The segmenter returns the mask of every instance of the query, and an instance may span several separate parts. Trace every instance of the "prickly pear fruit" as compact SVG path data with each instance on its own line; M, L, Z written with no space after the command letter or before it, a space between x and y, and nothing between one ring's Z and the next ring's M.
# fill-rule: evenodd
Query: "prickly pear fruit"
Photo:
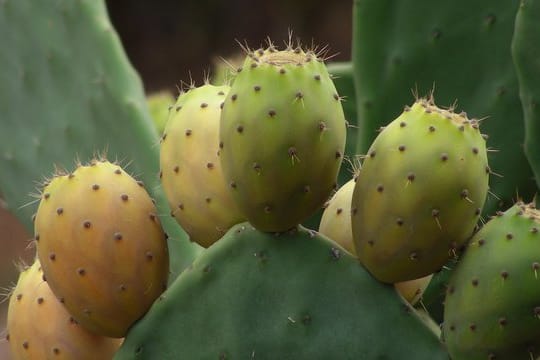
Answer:
M465 113L457 114L451 109L440 109L430 98L418 100L381 131L371 146L363 162L361 174L356 183L351 207L353 237L360 261L380 281L391 283L418 278L438 271L458 249L471 237L478 220L487 195L489 171L485 141L479 130L479 122L474 119L468 119Z
M356 178L354 178L345 183L333 196L329 201L322 215L319 232L337 243L354 256L357 256L354 246L350 212L352 199ZM397 291L410 303L414 305L420 298L431 280L432 274L422 278L401 282L394 284Z
M35 219L35 236L39 258L51 289L80 324L96 334L114 337L123 337L130 326L143 315L166 286L169 267L166 237L156 213L156 208L141 182L137 182L118 165L105 161L94 160L89 166L80 166L70 174L56 176L44 187Z
M232 87L225 101L221 118L220 143L221 149L220 156L226 180L241 210L249 221L261 231L278 232L294 227L320 208L328 198L336 183L344 152L346 129L346 124L340 98L323 62L314 52L290 48L280 51L271 47L250 52L234 80Z
M10 297L9 304L7 326L7 338L10 344L11 353L14 360L27 359L89 359L111 359L121 343L120 339L109 338L93 334L82 327L71 316L58 299L53 294L44 278L40 263L36 260L32 266L21 272L18 282Z
M540 238L540 212L531 205L517 203L505 212L488 221L483 227L471 240L449 281L445 302L443 332L445 341L452 359L458 360L495 359L534 359L540 356L540 249L538 245Z
M218 156L219 150L219 135L221 106L230 88L226 86L214 86L209 84L196 88L192 88L180 95L176 103L172 108L161 142L160 160L161 170L161 180L171 208L171 214L189 235L191 239L206 248L222 237L231 226L245 220L232 198L229 187L224 178Z

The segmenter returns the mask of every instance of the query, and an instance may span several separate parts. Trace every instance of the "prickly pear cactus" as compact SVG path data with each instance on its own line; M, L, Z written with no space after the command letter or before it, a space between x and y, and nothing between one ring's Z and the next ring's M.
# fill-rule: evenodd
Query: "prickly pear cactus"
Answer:
M354 64L359 126L359 152L365 153L376 136L377 129L400 114L403 105L410 102L412 91L422 95L434 90L439 102L443 104L457 103L461 109L466 109L470 117L487 118L482 124L483 131L488 134L490 147L499 152L490 154L490 165L494 172L503 175L492 178L490 185L491 196L487 199L484 214L492 215L497 209L505 209L513 204L517 193L524 199L532 199L537 190L533 175L523 149L524 130L522 106L520 100L518 82L512 59L510 48L514 31L516 12L523 1L497 1L481 0L473 2L466 0L443 1L421 0L355 0L353 9L354 15L352 59ZM532 29L537 29L538 13L532 13ZM537 47L533 45L525 45L526 52L534 52Z
M450 279L445 304L443 334L451 357L455 360L498 359L536 359L540 354L540 289L538 285L540 280L540 251L538 245L540 238L540 212L531 205L518 203L505 212L499 214L491 220L473 237Z
M35 237L39 258L51 289L81 325L98 334L114 337L123 337L129 326L146 312L152 303L166 287L169 266L166 238L156 213L156 208L141 182L137 182L119 166L106 161L96 161L87 166L79 166L73 173L55 176L43 190L35 221Z
M482 210L487 195L489 171L485 141L480 133L478 121L468 119L465 114L456 114L449 110L438 108L431 99L420 99L382 130L371 146L363 162L361 173L356 182L351 207L353 236L356 250L360 260L375 277L381 281L391 283L419 278L437 271L449 260L454 250L460 247L471 237Z
M45 280L39 261L35 261L33 265L21 272L16 286L12 292L9 303L7 330L7 336L10 346L12 358L16 360L29 359L73 359L90 360L98 358L103 360L111 359L121 343L121 339L108 338L91 333L79 325L70 315L57 298L53 294Z
M221 107L230 86L214 86L208 84L197 88L192 88L180 95L176 103L171 109L169 118L161 140L160 153L161 176L162 184L168 199L172 215L189 235L191 240L207 248L224 235L231 226L244 221L244 218L233 200L230 188L224 178L219 157L219 136Z
M250 51L242 67L239 71L224 104L220 129L221 162L226 180L241 211L254 226L263 231L284 231L295 226L306 219L323 205L336 185L345 147L346 125L340 99L323 61L314 52L290 48L280 51L271 46L264 50Z
M219 241L199 256L190 268L183 272L153 306L146 316L131 329L115 359L249 359L367 359L446 359L447 355L436 337L423 325L409 306L402 302L392 288L378 282L371 277L354 258L324 237L301 228L278 236L257 231L246 222L235 226Z
M353 193L356 181L355 177L343 185L333 196L327 204L322 216L319 228L319 232L337 243L354 256L356 256L356 251L354 247L351 220L351 205ZM432 278L431 274L419 279L415 279L394 284L397 291L410 303L414 305L421 298L423 293Z
M538 26L538 18L540 15L540 2L537 0L521 0L515 23L514 35L512 41L512 54L516 71L519 81L519 92L523 110L525 128L524 149L527 157L536 177L537 186L540 188L540 86L540 65L538 61L540 57L540 51L537 45L540 41L540 30Z
M37 208L28 194L35 192L36 184L53 171L53 165L66 169L73 169L73 158L89 159L98 152L106 151L111 157L130 164L128 170L144 181L157 203L159 214L165 215L161 220L169 235L172 278L190 263L200 248L188 241L188 237L169 215L168 206L157 176L159 171L158 136L148 112L140 79L128 60L121 43L108 17L104 0L41 0L9 0L0 2L0 44L11 51L0 51L0 129L0 192L9 209L31 230L33 226L31 219Z

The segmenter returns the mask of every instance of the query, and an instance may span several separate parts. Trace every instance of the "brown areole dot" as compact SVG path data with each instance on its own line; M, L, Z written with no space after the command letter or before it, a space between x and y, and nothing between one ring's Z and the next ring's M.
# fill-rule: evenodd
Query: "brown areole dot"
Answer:
M238 125L236 129L238 133L242 133L244 129L242 125Z
M55 355L59 355L60 353L60 349L56 347L55 346L52 350L54 354Z
M122 194L121 196L121 200L125 202L126 201L128 201L129 197L127 194Z
M192 130L190 129L186 129L185 131L185 135L187 136L191 136L192 134Z
M77 272L80 276L84 276L86 274L86 270L83 268L79 268L78 267Z
M377 192L382 193L384 190L384 186L382 184L378 184L376 188Z
M475 278L475 279L472 280L471 283L474 287L478 286L479 280Z
M123 236L120 232L115 232L113 235L114 239L118 241L121 240L122 240Z
M49 259L52 261L55 261L56 259L56 254L51 252L49 255Z
M83 227L87 229L91 227L91 222L89 220L85 220L83 223Z
M406 148L405 145L399 145L398 150L401 152L405 151Z
M214 168L214 164L212 162L208 162L206 165L207 169L211 170L212 169Z
M206 103L201 103L200 106L202 108L207 108L208 106L208 104Z
M402 122L404 121L400 122L400 127L402 128L406 127L407 123L406 125L406 122Z
M58 215L62 215L64 211L63 208L60 207L59 209L58 207L56 211Z
M39 297L38 299L37 297L37 302L38 304L42 304L44 301L43 297Z
M44 199L46 200L50 198L50 193L44 193L43 196Z
M238 96L237 94L233 94L231 97L232 102L233 101L236 101Z
M397 218L396 221L396 223L398 226L402 226L404 224L404 220L401 218Z
M25 340L22 344L22 345L25 350L29 348L29 342Z
M339 208L336 210L336 214L339 215L342 213L343 209L342 208Z
M506 239L509 240L513 239L513 234L511 233L507 233L506 235Z
M504 281L505 280L508 278L509 274L507 271L501 271L501 273L500 274Z
M430 132L434 132L436 130L435 126L431 125L432 126L428 126L430 127L428 128Z
M274 117L276 115L276 111L272 109L268 111L268 115L271 117Z
M145 254L146 260L148 261L152 261L154 257L153 253L151 251L147 251Z
M113 172L116 173L114 174L121 175L122 172L121 169L117 169Z
M444 153L442 153L440 157L440 159L444 162L448 160L448 154Z
M314 75L314 79L317 81L320 81L321 80L321 76L319 74L315 74L317 75Z

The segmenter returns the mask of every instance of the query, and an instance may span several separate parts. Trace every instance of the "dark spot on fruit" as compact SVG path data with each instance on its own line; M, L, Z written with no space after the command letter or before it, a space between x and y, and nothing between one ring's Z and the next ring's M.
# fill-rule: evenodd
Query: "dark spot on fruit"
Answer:
M496 355L492 353L488 354L488 360L496 360Z
M44 301L43 297L38 297L37 299L37 303L40 304L42 304Z
M54 355L59 355L60 353L60 349L56 347L54 347L53 350L52 349Z
M208 106L208 104L206 103L201 103L200 106L202 108L207 108Z
M503 279L506 280L508 278L509 274L507 271L502 271L500 274Z
M533 262L532 265L532 269L536 271L536 270L540 269L540 263L536 262Z
M453 325L450 325L449 329L451 330L449 331L454 331L455 329L455 325L451 324Z
M309 193L310 191L311 190L309 185L305 185L303 189L304 194L305 193Z
M138 181L136 182L139 187L144 187L144 182L140 181Z
M152 213L149 214L149 219L152 221L156 221L156 215Z
M474 287L478 286L479 280L475 278L475 280L474 278L471 282Z
M367 241L368 245L370 245L372 248L374 245L374 241L373 240L369 240Z
M192 134L192 130L190 129L186 129L185 131L185 135L187 136L191 136Z
M476 208L475 211L475 213L474 213L476 216L480 215L481 211L481 209L480 208Z
M252 166L255 171L259 173L260 173L261 169L261 167L259 163L255 162Z
M272 109L268 111L268 115L271 117L274 117L276 115L276 111Z
M86 274L86 270L83 268L79 268L78 267L77 272L80 276L84 276Z
M463 132L465 128L464 125L461 125L457 128L462 132Z
M411 182L415 180L415 174L411 172L411 174L410 172L407 176L407 179Z
M122 194L121 197L122 201L128 201L129 198L127 194Z
M283 68L282 67L279 71L280 74L285 74L286 72L287 71Z
M241 125L238 125L236 129L238 133L242 133L244 129L245 128Z
M297 151L295 147L290 147L288 150L289 157L290 156L295 156L297 153Z
M399 151L401 152L405 151L406 148L405 145L400 145L398 148Z
M429 130L430 132L434 132L436 130L435 126L431 125L430 127L429 125Z
M153 253L149 251L148 250L145 254L146 260L148 261L152 261L154 257Z
M58 215L62 215L64 211L63 208L57 208L57 209L56 211Z
M333 97L337 102L339 99L339 95L336 93L334 93Z
M52 261L55 261L56 259L56 254L51 252L49 255L49 259Z
M473 147L472 150L473 154L478 154L479 153L479 149L475 147Z
M357 214L358 210L356 207L352 207L354 208L351 208L351 215L353 216Z
M471 324L469 327L471 331L475 331L476 329L476 325L475 324Z
M113 236L115 240L118 240L116 241L122 240L123 236L120 232L115 232Z
M340 151L336 151L335 156L336 159L340 159L342 156L341 152Z
M409 259L413 261L419 260L418 259L418 254L415 252L411 252L409 255Z
M209 197L205 198L206 203L208 203L208 205L211 201L211 199L212 198Z
M16 296L16 300L19 301L22 299L23 295L24 294L19 294Z
M50 197L50 193L44 193L43 196L45 200L49 199Z
M444 162L448 160L448 154L444 153L442 153L440 157L440 159Z
M302 92L298 91L295 95L296 99L303 99L303 95L304 96Z
M314 79L317 81L320 81L321 80L321 76L319 74L315 74L317 75L314 75Z
M506 239L509 240L513 239L513 234L511 233L507 233L506 235Z
M232 102L233 101L236 101L238 96L237 94L233 94L231 97Z
M40 235L38 234L37 233L34 237L35 241L39 241L40 239Z
M210 162L208 162L206 166L208 169L212 169L214 168L214 164Z
M431 213L432 217L438 217L440 213L440 210L436 208L434 208Z
M463 200L464 199L468 198L469 193L467 189L463 189L460 194L460 196Z
M507 319L505 317L501 317L501 319L500 317L498 321L499 325L500 325L504 327L506 324L507 326Z
M402 128L406 127L407 124L404 122L400 122L400 127Z
M534 227L532 228L531 228L530 232L534 234L536 234L538 232L538 228Z
M322 120L318 125L319 131L323 132L327 128L325 123Z
M116 169L114 172L115 174L120 175L122 173L121 169Z
M22 344L22 345L25 350L29 348L29 343L28 341L24 341Z
M272 207L270 205L266 205L264 208L265 213L270 213L272 211Z
M479 246L483 246L485 244L485 240L484 239L480 239L478 242Z
M376 151L374 150L372 150L369 154L370 157L373 158L376 156Z
M342 208L339 208L336 210L336 214L339 215L342 213L343 209Z
M396 221L396 223L398 226L402 226L404 224L404 220L401 218L397 218Z
M83 223L83 227L88 229L89 228L91 227L91 222L89 220L85 220Z
M382 193L384 190L384 186L382 184L378 184L376 188L377 190L377 192Z
M229 185L230 185L231 188L236 189L237 187L237 186L236 182L232 181L231 181Z

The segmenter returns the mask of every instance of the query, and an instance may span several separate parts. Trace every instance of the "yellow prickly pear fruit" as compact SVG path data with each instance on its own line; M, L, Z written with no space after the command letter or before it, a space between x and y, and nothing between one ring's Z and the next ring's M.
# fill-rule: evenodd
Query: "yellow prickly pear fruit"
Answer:
M111 359L121 343L121 339L109 338L93 334L78 324L54 295L47 283L43 278L43 274L39 261L36 260L32 266L21 272L17 284L10 297L7 324L7 338L9 342L12 358L16 360L29 359L75 359L80 360Z
M72 174L56 176L43 190L39 207L35 219L35 235L39 258L51 289L78 322L91 331L104 336L123 337L130 326L146 312L154 301L165 290L169 268L169 261L166 237L156 213L156 207L141 183L135 180L118 165L105 161L94 161L88 166L79 166Z
M219 158L220 146L219 135L221 107L229 90L229 86L214 86L208 84L197 88L193 88L180 95L170 114L161 142L160 151L161 180L171 208L171 214L189 235L191 240L206 248L224 235L229 228L246 219L240 213L232 197L229 187L224 178Z

